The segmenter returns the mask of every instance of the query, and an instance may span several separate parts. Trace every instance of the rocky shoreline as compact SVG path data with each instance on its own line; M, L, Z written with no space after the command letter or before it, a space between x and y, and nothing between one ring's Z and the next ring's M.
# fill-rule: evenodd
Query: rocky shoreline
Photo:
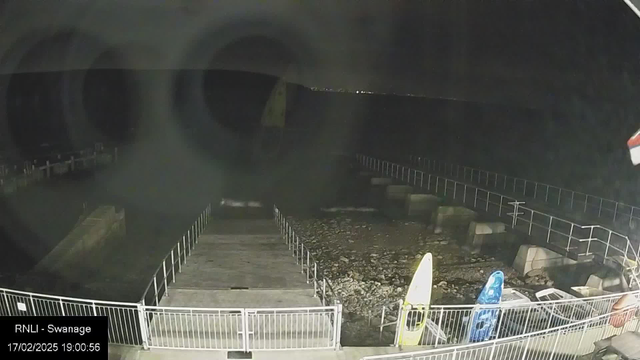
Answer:
M336 294L342 303L346 323L351 323L342 331L347 338L350 326L362 332L362 323L375 327L379 323L382 306L404 298L414 272L423 256L429 251L434 258L432 304L473 304L492 271L500 270L505 273L505 287L515 288L533 299L533 289L553 285L543 272L531 277L522 277L504 260L483 254L473 254L458 245L460 234L445 231L436 235L423 223L413 221L388 219L374 212L351 212L326 212L315 218L290 217L286 218L305 245L312 253L322 267Z

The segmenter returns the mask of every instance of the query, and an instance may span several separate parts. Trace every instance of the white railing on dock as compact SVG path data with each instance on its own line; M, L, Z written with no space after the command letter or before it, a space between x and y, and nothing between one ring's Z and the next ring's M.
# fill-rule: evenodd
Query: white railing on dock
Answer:
M448 199L467 208L480 210L499 219L507 224L513 229L528 234L534 241L545 243L554 250L561 251L578 256L591 256L600 257L603 262L629 270L630 281L638 284L637 277L640 271L637 252L627 236L598 225L583 226L527 207L517 199L444 177L383 160L363 155L356 155L362 166L386 176L417 187L420 189Z
M594 297L514 304L486 305L431 305L426 316L427 325L421 339L420 345L427 345L436 347L456 345L467 342L469 335L470 323L475 313L485 310L496 310L498 321L491 339L497 339L520 335L524 335L545 329L557 327L606 314L611 312L614 304L625 294L630 294L640 301L640 290ZM380 325L380 334L381 338L384 331L390 329L394 331L394 345L398 347L398 341L403 335L405 328L397 319L409 319L409 325L416 325L411 322L421 318L423 313L410 306L402 306L402 300L382 306Z
M631 231L640 227L640 208L635 206L589 194L555 186L532 180L514 177L489 171L411 155L409 159L410 163L431 172L435 172L467 182L475 183L485 187L508 191L543 202L548 205L562 210L585 214L600 219L609 221L618 226L622 226L625 231Z
M612 317L627 318L637 310L633 309L624 309L592 318L556 327L549 328L530 333L482 342L426 350L374 356L365 356L360 360L375 360L379 359L396 360L452 360L456 359L493 360L509 360L513 359L526 360L551 359L575 359L579 356L590 354L594 349L594 342L630 331L638 331L640 327L640 320L633 318L628 319L621 327L617 328L610 325Z
M54 155L55 160L45 160L43 164L39 164L36 160L29 161L25 161L19 171L17 165L12 166L5 164L0 164L0 193L12 193L20 188L41 180L72 172L78 169L95 168L96 166L117 161L118 153L118 148L107 151L100 144L96 144L95 150L85 150L73 153L64 154L65 161L62 155L58 154Z
M143 345L144 339L139 319L143 314L142 304L83 299L26 292L0 288L1 297L0 302L0 316L107 316L109 320L108 340L110 344L129 345Z
M212 207L210 203L200 214L196 220L178 242L165 257L154 273L153 277L147 286L143 294L141 301L142 305L159 305L163 297L169 295L169 284L176 282L176 274L182 272L182 267L186 262L198 241L198 239L211 219L212 213Z
M274 216L277 224L285 241L296 260L296 263L300 265L301 272L306 275L307 283L313 282L314 288L314 296L320 296L323 306L340 300L334 291L329 280L326 276L324 270L319 263L311 253L309 247L304 245L303 239L298 236L293 228L279 209L274 205Z
M341 318L341 306L337 304L333 306L284 308L196 308L144 306L145 318L149 331L149 348L208 350L246 351L322 349L339 349Z

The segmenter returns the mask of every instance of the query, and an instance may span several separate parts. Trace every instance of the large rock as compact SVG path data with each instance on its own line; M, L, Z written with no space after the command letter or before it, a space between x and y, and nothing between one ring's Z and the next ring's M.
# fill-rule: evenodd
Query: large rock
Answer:
M577 262L551 250L535 245L526 244L520 246L512 267L522 275L524 275L535 269L543 269L566 265L572 265L577 263Z

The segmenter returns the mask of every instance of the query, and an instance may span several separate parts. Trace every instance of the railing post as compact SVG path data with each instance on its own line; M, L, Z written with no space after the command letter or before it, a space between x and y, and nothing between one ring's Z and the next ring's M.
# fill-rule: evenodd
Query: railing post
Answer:
M163 260L162 266L163 270L163 280L165 288L165 295L168 296L169 296L169 294L167 282L166 275L167 275L166 270L166 258L164 259Z
M618 207L619 203L617 202L616 201L615 206L613 217L613 222L617 221L616 220Z
M586 213L587 209L588 200L589 196L590 195L586 194L584 208L584 213Z
M589 241L588 239L587 246L587 250L585 255L589 255L590 253L590 247L591 241L593 238L593 232L594 228L592 226L590 229ZM572 225L572 231L574 226L575 225Z
M180 242L178 242L178 249L177 247L178 255L178 265L179 273L181 273L181 269L182 259L180 248Z
M314 261L314 271L313 269L314 275L313 274L314 278L313 284L314 286L314 297L317 297L317 262Z
M550 220L549 225L547 239L547 243L549 243L550 239L550 237L552 226L553 221L554 217L552 216L550 216Z
M300 257L301 273L304 274L304 245L301 241L300 246Z
M574 352L574 356L573 359L575 359L578 357L579 353L579 349L581 348L586 332L589 322L585 322L585 324L583 328L583 332L582 332L580 340L578 343Z
M559 341L560 337L560 335L564 332L561 330L556 332L558 333L557 334L555 342L553 348L551 352L551 356L549 359L549 360L553 360L555 353L557 349L557 345Z
M335 350L340 350L341 329L342 309L342 304L337 300L335 300L335 310L334 337L334 342Z
M404 309L402 300L399 300L398 303L399 307L397 316L394 342L394 346L397 347L399 346L399 340L401 336L401 334L404 328L404 324L402 323L403 319Z
M438 328L441 329L443 319L444 315L444 308L440 308L440 316L438 322ZM436 334L436 339L434 347L437 347L439 340L440 337L439 334ZM399 322L402 319L398 319Z
M467 186L468 185L464 184L463 197L463 204L466 204L466 200Z
M476 208L477 204L478 190L477 186L475 189L474 204L474 208Z
M306 282L309 283L310 279L310 254L308 248L307 250L307 257L306 278Z
M608 253L609 248L610 246L610 242L612 234L612 232L613 231L609 230L608 240L607 241L607 245L605 250L604 259L606 260ZM627 265L625 264L624 264L623 267Z
M322 292L322 302L323 306L326 306L326 278L323 277Z
M547 187L547 188L545 196L545 203L549 202L548 201L548 197L550 189L548 184Z
M601 217L601 213L603 202L603 200L604 199L600 198L600 202L599 206L598 217Z
M145 312L145 308L142 303L138 303L137 305L138 319L140 328L140 332L143 348L147 351L149 348L149 335L148 328L146 320Z
M158 294L157 283L156 277L157 273L155 274L154 275L153 280L155 296L155 301L156 306L159 306Z
M172 278L172 282L175 283L175 268L174 263L175 265L174 257L173 248L171 251L171 264Z
M2 290L4 300L6 308L8 313L7 315L11 316L12 315L10 306L7 298L6 291L4 290Z
M557 203L559 207L561 203L562 192L562 188L559 188L558 196L558 200Z
M524 178L523 194L523 196L526 196L527 182L526 178L525 180Z
M448 184L448 180L449 179L445 178L444 191L444 197L446 197L447 190Z
M531 339L531 337L528 337L527 340L524 351L523 352L523 356L522 354L521 360L523 360L527 359L527 353L529 348L529 344Z
M629 227L633 226L632 225L633 214L635 207L632 206L631 209L630 217L629 222Z
M62 316L66 316L64 309L64 305L61 298L60 300L59 298L59 303L61 308Z
M184 235L182 235L182 250L184 253L184 262L186 265L187 261L187 256L189 256L189 250L187 247L187 237Z

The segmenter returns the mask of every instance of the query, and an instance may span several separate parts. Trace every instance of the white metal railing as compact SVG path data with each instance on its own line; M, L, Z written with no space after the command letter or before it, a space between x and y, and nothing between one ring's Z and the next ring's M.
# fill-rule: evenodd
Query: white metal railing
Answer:
M631 292L576 299L568 299L515 304L483 305L472 304L468 305L431 305L426 316L427 325L421 339L420 345L428 345L436 347L449 346L468 342L469 338L470 323L475 313L485 310L495 310L498 321L490 338L497 339L513 336L522 335L587 319L611 312L614 304L623 296L628 294L640 301L640 291ZM380 325L380 337L386 329L393 329L394 345L398 347L398 341L404 333L406 327L397 319L408 319L407 327L411 327L417 320L423 318L423 313L411 306L403 306L401 300L382 306Z
M182 272L182 267L186 262L198 241L200 235L211 219L212 211L212 207L210 203L200 214L196 220L178 242L164 258L152 277L143 294L141 301L142 305L159 305L163 297L168 294L169 288L169 284L174 283L176 279L176 273Z
M0 302L0 316L107 316L109 320L108 338L109 344L132 345L143 345L144 340L140 319L143 314L142 304L84 299L33 293L0 288L1 297Z
M10 193L15 192L18 188L43 179L52 177L54 175L62 175L70 171L75 171L78 167L82 168L95 167L100 164L117 161L118 151L117 147L113 149L113 154L105 152L103 147L96 143L96 151L90 151L85 150L70 154L68 159L62 160L62 155L57 155L58 161L54 162L47 160L41 166L35 161L25 161L19 172L17 166L13 166L13 172L7 164L0 164L0 188L3 193Z
M286 350L335 349L339 348L341 317L341 305L337 304L333 306L285 308L196 308L144 306L145 318L149 332L149 348L243 351L264 350Z
M640 327L640 322L635 316L636 309L628 308L558 327L549 328L530 333L482 342L426 350L374 356L364 356L361 360L391 359L396 360L452 360L456 359L493 360L503 359L508 360L514 359L527 360L550 359L575 359L579 356L591 353L594 349L594 342L600 340L629 331L638 331ZM621 327L617 328L609 325L613 317L622 317L628 320Z
M307 283L313 282L314 288L314 296L320 296L323 306L340 300L336 295L331 285L330 281L326 276L324 271L311 253L309 248L305 246L303 242L289 223L286 218L276 206L274 206L274 217L285 241L296 260L296 263L300 265L301 272L306 275Z
M526 207L517 199L444 177L411 168L407 166L358 154L357 159L367 168L451 200L468 208L480 210L501 220L510 225L512 229L528 234L534 241L546 243L552 249L577 256L594 256L612 265L631 270L631 280L636 282L639 270L637 253L627 236L599 225L584 226Z
M629 235L633 234L632 230L637 229L640 225L640 208L612 200L527 179L519 178L484 170L411 155L409 159L411 164L427 170L487 187L511 192L515 196L521 196L534 199L543 202L548 205L566 211L588 216L594 219L610 221L612 226Z

